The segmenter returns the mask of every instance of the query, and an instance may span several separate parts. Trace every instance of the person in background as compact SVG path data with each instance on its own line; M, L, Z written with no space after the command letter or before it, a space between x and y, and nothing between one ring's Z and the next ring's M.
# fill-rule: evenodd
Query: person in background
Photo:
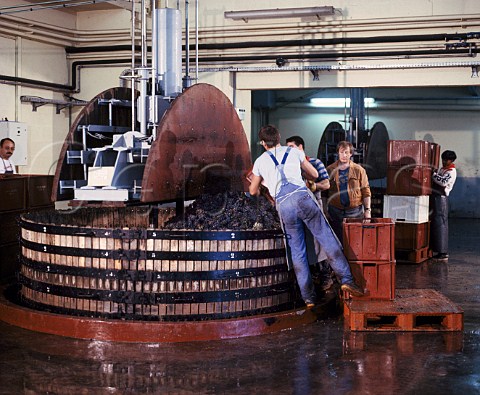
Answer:
M353 145L347 141L340 141L337 146L338 160L327 167L330 179L330 184L328 204L328 212L332 227L341 242L343 239L343 230L342 226L344 218L360 218L371 219L371 193L367 175L365 169L351 160L354 150Z
M311 268L314 278L314 282L318 282L323 290L329 289L333 284L331 273L331 269L328 263L326 254L322 249L320 243L314 238L314 245L317 261ZM313 166L317 171L319 175L315 181L306 180L307 187L313 192L318 203L323 212L322 191L327 190L330 188L329 176L322 161L316 158L306 156L306 158ZM286 139L286 145L288 146L297 148L303 152L305 152L305 143L303 138L299 136L291 136Z
M442 168L433 172L432 177L433 182L432 187L432 203L433 208L431 218L431 249L438 253L432 258L440 262L448 262L448 197L456 181L457 174L454 162L457 157L455 151L446 150L441 154L442 164Z
M349 265L335 236L325 220L320 208L305 186L305 182L302 177L302 170L308 179L314 180L318 177L318 173L315 169L306 159L304 152L280 145L280 134L274 125L268 125L261 128L259 132L260 143L264 147L265 151L254 163L249 191L251 195L258 195L263 180L275 202L280 219L283 224L286 239L291 251L293 266L302 297L308 308L313 308L317 302L317 297L309 269L305 243L304 224L310 230L314 238L319 241L340 281L342 290L349 292L355 296L363 296L363 290L355 284Z
M11 159L10 159L13 154L15 150L15 144L13 140L9 138L5 138L0 141L0 174L16 174L15 166Z

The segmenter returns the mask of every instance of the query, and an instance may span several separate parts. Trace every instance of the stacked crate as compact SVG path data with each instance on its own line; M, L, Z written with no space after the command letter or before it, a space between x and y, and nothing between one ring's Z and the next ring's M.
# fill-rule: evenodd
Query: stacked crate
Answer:
M438 167L440 148L438 144L417 140L390 140L388 144L387 159L387 187L384 199L384 217L392 218L395 222L396 226L395 251L396 259L400 262L420 263L429 258L429 197L431 193L432 171Z
M53 176L45 175L12 175L5 178L0 179L0 188L2 191L2 196L0 199L0 220L2 224L2 228L0 231L0 284L5 283L13 279L18 268L18 257L20 252L19 235L20 228L17 221L20 215L27 212L54 208L54 204L50 200L53 181Z
M343 236L344 252L349 262L352 273L357 284L364 289L365 295L361 297L352 296L344 291L344 316L346 326L353 331L463 331L463 310L437 291L430 289L395 289L395 246L397 239L396 233L398 224L389 218L374 218L370 220L356 219L344 219L343 226ZM417 227L425 230L425 225ZM403 243L404 234L400 239Z
M361 299L368 299L391 300L395 299L395 255L394 257L395 223L389 218L374 218L367 220L352 218L345 218L343 224L343 236L344 252L349 264L356 283L364 289L365 295ZM344 299L356 298L345 292Z

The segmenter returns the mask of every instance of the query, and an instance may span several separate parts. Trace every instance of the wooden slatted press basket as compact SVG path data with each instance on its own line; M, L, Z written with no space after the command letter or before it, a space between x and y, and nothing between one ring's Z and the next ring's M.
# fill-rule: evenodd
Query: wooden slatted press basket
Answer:
M163 224L174 215L173 209L163 209L142 206L138 207L93 209L84 208L62 211L53 210L26 214L21 217L21 269L19 274L22 302L33 309L71 315L130 320L167 321L191 321L235 318L286 311L303 305L297 291L294 277L287 267L282 232L275 230L253 231L189 231L162 229Z

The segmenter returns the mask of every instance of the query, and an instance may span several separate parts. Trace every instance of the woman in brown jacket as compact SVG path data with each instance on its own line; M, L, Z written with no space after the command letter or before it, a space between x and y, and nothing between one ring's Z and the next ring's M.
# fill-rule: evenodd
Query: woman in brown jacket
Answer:
M343 238L343 233L342 226L344 218L371 218L371 193L366 172L364 168L350 160L354 152L353 145L347 141L340 141L337 146L338 160L327 167L327 172L329 173L330 185L328 203L328 212L330 219L330 224L341 242Z

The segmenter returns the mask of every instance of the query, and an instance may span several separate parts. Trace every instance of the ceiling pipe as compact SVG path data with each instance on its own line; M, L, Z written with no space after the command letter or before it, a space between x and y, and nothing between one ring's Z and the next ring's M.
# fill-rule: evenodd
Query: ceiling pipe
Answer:
M436 68L457 68L480 67L480 61L455 62L436 62L409 64L399 64L387 65L383 64L371 65L325 65L317 66L313 65L307 66L285 66L281 68L277 67L204 67L199 69L199 72L283 72L292 71L299 72L308 71L312 72L319 71L343 71L366 70L396 70L413 69ZM113 65L117 66L128 65L131 61L130 57L123 59L112 59L72 62L72 85L53 83L42 81L4 75L0 75L0 83L23 85L46 90L54 91L79 93L79 86L77 86L77 70L83 66L90 66Z
M44 22L36 21L16 16L3 15L0 17L0 21L5 20L9 20L16 26L24 25L31 28L39 29L43 29L51 31L55 31L60 33L74 36L105 35L117 35L122 34L129 35L130 33L129 28L120 29L98 30L81 30L63 27L49 24Z
M35 4L25 4L21 5L13 6L0 7L0 15L10 14L24 12L29 12L33 11L42 10L62 8L68 8L83 5L89 5L101 3L106 2L111 2L112 0L53 0L49 1L40 2Z
M198 50L209 50L242 49L267 47L296 47L336 45L359 44L413 42L423 42L442 41L442 43L447 43L454 40L464 42L471 39L480 39L480 32L467 32L469 33L451 34L430 34L424 35L390 36L363 37L351 38L318 39L271 41L242 42L207 44L198 44ZM67 54L76 54L94 52L124 51L130 48L126 45L113 45L115 46L69 47L64 48ZM197 49L197 44L193 45L189 45L188 49ZM187 51L186 45L182 48Z
M457 27L463 29L470 26L479 26L480 14L473 14L468 16L462 15L421 17L409 18L387 18L363 20L334 20L326 22L317 22L314 27L310 24L281 24L282 35L293 34L302 34L307 32L311 34L312 27L321 31L328 28L330 34L341 33L346 33L350 31L373 31L378 29L373 27L385 24L382 30L405 30L431 28L453 28ZM60 34L55 38L70 42L67 45L79 43L108 41L108 37L112 36L117 41L130 41L130 29L116 29L105 31L98 30L88 31L65 28L14 16L2 15L0 19L0 25L10 22L8 34L15 34L16 29L23 29L31 32L35 31L35 37L30 37L30 39L39 41L43 33L50 33L50 37L54 36L56 31ZM264 28L257 25L250 27L245 27L239 32L238 28L217 27L213 30L203 29L202 36L207 40L209 30L216 36L220 34L225 35L231 31L237 39L239 34L250 32L257 37L271 30L276 30L270 25ZM347 26L358 26L358 29L350 30ZM95 37L88 41L86 37L98 35L101 37ZM47 42L48 38L44 38L43 42Z
M71 76L72 84L61 84L38 80L24 78L5 75L0 75L0 83L25 86L52 91L74 93L79 93L78 75L78 69L83 66L108 65L122 66L131 65L131 58L126 58L124 59L107 59L99 60L81 61L73 62L71 68Z
M467 49L459 48L461 49L449 50L419 50L389 51L349 52L330 52L320 53L298 54L282 54L280 53L265 55L231 56L220 56L202 57L200 61L204 63L233 62L242 62L249 61L253 62L262 61L270 61L274 62L280 58L287 60L314 60L318 59L327 60L332 60L354 58L391 58L406 57L410 58L415 57L426 57L442 55L463 55L472 56L480 52L480 48L471 48Z
M51 32L42 32L42 34L38 34L34 27L19 27L12 24L3 22L0 17L0 26L5 34L25 37L31 40L62 46L68 46L72 45L72 41L76 43L92 43L114 41L128 41L130 36L129 34L122 37L114 34L97 38L96 37L84 38L78 37L74 39L66 34Z
M457 68L480 67L480 61L469 61L465 62L453 61L451 62L429 62L410 64L388 64L350 65L326 65L294 66L286 66L281 68L269 66L239 67L204 67L200 70L203 72L260 72L284 72L288 71L301 72L308 71L312 72L327 71L347 71L370 70L397 70L414 69L437 68Z
M200 45L200 49L232 49L247 48L270 47L299 46L309 46L341 45L354 44L392 43L407 42L417 42L426 41L424 42L439 41L448 42L454 40L459 40L480 39L480 32L469 32L471 33L447 34L406 35L398 36L382 36L366 37L344 38L320 39L283 40L281 41L259 41L226 43L204 44Z
M367 28L378 25L387 25L381 30L399 30L400 27L394 25L401 25L401 29L417 29L420 27L436 27L438 26L424 26L427 24L432 24L449 23L449 25L443 25L438 27L457 26L463 28L472 24L478 25L480 18L480 14L458 14L460 15L434 16L387 18L357 19L320 21L316 22L314 27L321 29L328 28L342 28L345 26L364 26ZM0 19L10 20L18 24L23 24L35 29L42 28L67 34L77 37L87 35L107 33L120 34L129 34L129 29L91 30L80 30L72 28L67 28L16 16L2 15ZM283 30L292 28L296 30L301 29L306 29L311 30L313 26L309 23L301 23L303 24L285 22L278 26ZM216 33L220 33L232 31L238 36L239 32L238 26L218 26L212 27L212 32ZM241 31L260 30L267 30L272 29L271 25L265 27L263 23L261 26L257 25L243 25ZM204 29L203 35L209 34L210 29Z

